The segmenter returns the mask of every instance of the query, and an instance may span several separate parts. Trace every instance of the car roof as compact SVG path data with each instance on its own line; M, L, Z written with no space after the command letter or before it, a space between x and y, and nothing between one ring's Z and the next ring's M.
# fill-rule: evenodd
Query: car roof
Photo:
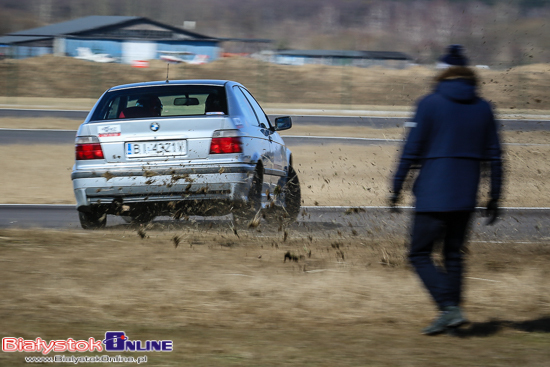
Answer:
M195 79L197 80L173 80L155 81L135 83L120 85L110 88L109 91L121 90L124 89L145 87L154 86L159 86L182 85L199 85L220 86L224 86L229 83L231 84L240 85L239 83L233 81L225 80Z

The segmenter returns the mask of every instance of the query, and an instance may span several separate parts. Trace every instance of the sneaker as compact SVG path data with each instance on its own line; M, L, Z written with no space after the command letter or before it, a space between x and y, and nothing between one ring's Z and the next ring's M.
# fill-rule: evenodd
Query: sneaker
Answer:
M466 318L462 314L460 307L456 306L448 306L441 311L440 315L431 325L426 328L422 330L422 334L427 335L434 335L439 334L445 331L449 328L456 328L468 322Z
M458 306L449 306L444 309L444 311L446 311L450 313L450 317L449 315L450 320L448 326L448 327L455 328L463 325L467 323L468 323L468 321L464 316L460 307Z

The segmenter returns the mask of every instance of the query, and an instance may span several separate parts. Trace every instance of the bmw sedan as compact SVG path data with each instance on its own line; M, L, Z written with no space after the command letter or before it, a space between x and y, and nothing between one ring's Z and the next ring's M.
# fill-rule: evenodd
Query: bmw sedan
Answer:
M194 215L213 216L232 214L236 223L247 223L265 213L284 221L294 221L299 213L301 197L299 181L293 166L292 155L277 132L291 128L291 117L278 117L272 124L252 94L242 85L236 82L221 80L187 80L138 83L118 86L105 91L76 133L76 159L71 176L81 225L87 230L106 226L107 214L118 215L131 222L146 223L161 215L168 215L178 219Z

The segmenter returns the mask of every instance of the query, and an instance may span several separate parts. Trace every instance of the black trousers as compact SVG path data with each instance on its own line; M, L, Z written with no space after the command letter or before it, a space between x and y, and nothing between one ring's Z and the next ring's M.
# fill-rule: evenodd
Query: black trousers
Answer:
M435 302L440 309L449 306L458 306L461 301L463 276L463 249L472 213L468 211L458 212L419 212L415 213L409 257L411 263ZM443 268L436 266L432 258L434 244L439 240L443 240Z

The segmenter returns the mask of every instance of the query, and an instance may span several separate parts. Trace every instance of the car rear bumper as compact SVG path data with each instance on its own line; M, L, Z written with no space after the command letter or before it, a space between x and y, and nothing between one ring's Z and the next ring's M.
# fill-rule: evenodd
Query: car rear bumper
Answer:
M153 169L122 168L112 169L74 170L71 175L78 209L83 210L92 205L107 205L117 203L115 205L193 200L246 201L251 184L255 165L251 164L235 164L215 167L188 167Z
M104 178L109 179L117 177L137 177L174 176L197 175L219 175L233 173L243 173L247 174L255 170L255 165L251 164L234 164L230 165L222 165L214 167L185 167L153 168L134 167L130 168L102 169L82 169L74 170L71 175L72 180L87 178Z

